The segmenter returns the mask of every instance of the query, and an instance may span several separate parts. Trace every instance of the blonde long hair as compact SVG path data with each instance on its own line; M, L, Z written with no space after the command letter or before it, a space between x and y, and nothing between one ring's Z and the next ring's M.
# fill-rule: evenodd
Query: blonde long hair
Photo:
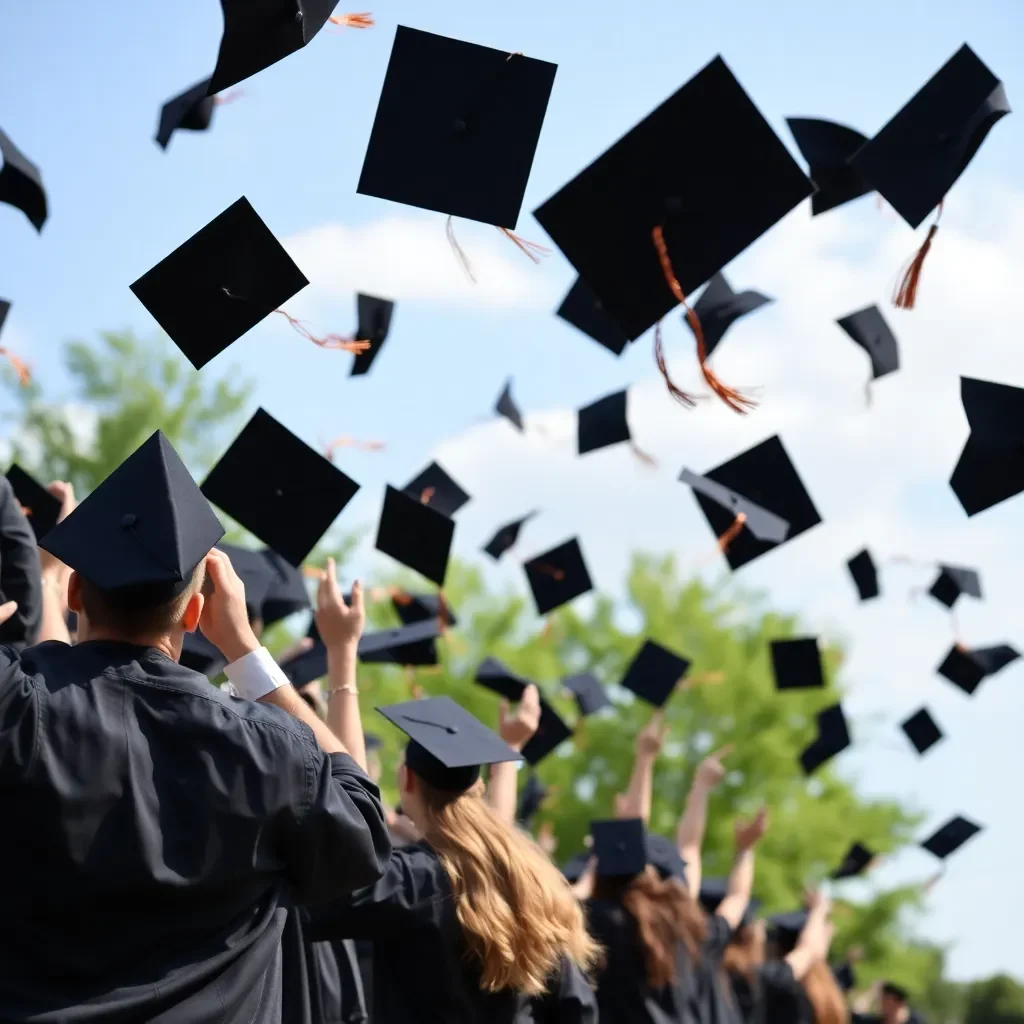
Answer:
M587 973L596 961L599 949L588 934L582 910L565 879L537 844L527 834L503 822L482 799L483 787L481 780L464 793L441 792L417 775L425 816L425 835L437 854L452 886L457 918L466 939L470 956L480 964L482 989L492 992L509 989L529 995L544 994L563 957Z
M812 965L802 980L802 985L813 1010L815 1024L848 1024L849 1014L845 999L828 964L821 960Z

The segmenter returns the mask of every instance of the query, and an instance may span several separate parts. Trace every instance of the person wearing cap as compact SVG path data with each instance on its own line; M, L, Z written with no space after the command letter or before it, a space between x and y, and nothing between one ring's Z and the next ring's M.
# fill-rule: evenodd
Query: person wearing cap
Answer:
M309 908L309 929L312 939L367 938L374 941L373 1024L506 1024L523 1019L595 1023L597 1006L584 976L598 953L586 930L583 914L562 876L531 838L508 823L485 799L480 766L522 760L518 752L448 697L414 700L378 710L410 738L397 776L402 808L425 838L393 851L385 875L377 883L323 906ZM335 647L333 621L342 600L330 567L318 602L321 634L330 654ZM331 721L338 719L339 733L360 746L353 733L362 731L357 699L343 693L337 709L331 696ZM515 738L521 747L529 738L525 730Z
M851 1024L924 1024L923 1018L909 1006L909 994L905 988L892 981L880 981L875 984L854 1003L851 1018ZM877 1014L868 1012L877 1001L879 1010Z
M323 902L378 879L391 851L377 790L326 726L309 711L252 633L242 584L225 555L213 550L224 530L172 447L158 431L42 539L47 554L67 567L68 602L78 618L76 645L49 640L21 653L0 646L0 779L7 815L24 839L0 844L0 871L10 880L4 909L19 926L0 935L0 1002L5 1020L270 1022L280 1020L282 992L280 941L289 901ZM178 664L185 633L198 627L220 651L240 699L209 685L205 676Z

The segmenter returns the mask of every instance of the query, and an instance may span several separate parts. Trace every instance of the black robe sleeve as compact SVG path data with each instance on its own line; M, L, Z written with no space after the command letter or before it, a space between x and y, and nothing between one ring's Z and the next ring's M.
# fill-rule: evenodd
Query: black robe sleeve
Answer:
M42 588L38 547L33 530L21 508L6 477L0 475L0 604L14 599L19 605L13 616L0 626L0 643L20 649L36 642L42 618Z
M41 724L41 713L39 695L33 680L23 672L17 659L9 660L10 651L0 647L0 739L0 787L20 779L31 769L38 752L38 736Z
M759 976L765 1012L764 1019L768 1021L784 1021L794 1024L814 1024L814 1014L801 984L795 977L789 965L784 961L768 961L759 967Z
M598 1024L598 1008L595 992L576 965L563 959L557 980L549 992L533 1001L532 1020L539 1024Z

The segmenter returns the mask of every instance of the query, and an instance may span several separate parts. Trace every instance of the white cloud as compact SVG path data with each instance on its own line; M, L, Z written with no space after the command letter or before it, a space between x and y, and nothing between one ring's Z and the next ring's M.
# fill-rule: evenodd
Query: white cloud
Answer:
M453 222L457 238L471 265L477 283L470 282L446 237L446 218L440 214L424 217L401 215L354 226L336 223L317 226L287 239L284 245L311 282L312 297L351 299L353 292L362 291L400 300L416 300L444 305L526 309L548 307L553 299L550 282L545 281L542 267L535 265L510 241L493 228L467 221Z

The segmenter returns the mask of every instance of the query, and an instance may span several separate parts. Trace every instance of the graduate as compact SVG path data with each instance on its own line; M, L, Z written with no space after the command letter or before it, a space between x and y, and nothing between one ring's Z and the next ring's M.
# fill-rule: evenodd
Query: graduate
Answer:
M586 930L583 915L567 883L532 839L514 827L486 801L479 769L487 763L497 772L514 772L519 752L447 698L430 698L380 709L386 718L410 738L397 776L402 808L424 839L393 851L381 881L325 906L309 907L309 931L312 939L369 938L374 942L373 1004L369 1013L374 1024L509 1024L526 1021L595 1024L596 1001L585 977L598 953ZM338 625L346 615L331 562L318 594L318 625L328 653L329 717L359 756L365 756L357 693L348 688L345 654L338 643ZM506 733L520 748L533 734L514 717Z
M852 1024L924 1024L923 1018L909 1006L909 993L901 986L891 981L878 981L853 1004ZM868 1012L877 1003L878 1013Z
M310 712L256 638L248 621L244 587L226 555L212 550L224 531L171 445L158 431L43 538L52 577L66 587L69 606L77 615L77 645L49 640L20 653L0 647L0 781L8 817L22 839L0 844L0 868L9 880L4 911L16 925L0 936L0 1006L5 1020L220 1022L276 1022L282 1015L281 937L290 896L312 903L329 900L379 879L391 851L377 789L327 727ZM205 676L178 665L184 635L198 626L222 654L240 699L210 686ZM60 628L61 597L51 601Z

